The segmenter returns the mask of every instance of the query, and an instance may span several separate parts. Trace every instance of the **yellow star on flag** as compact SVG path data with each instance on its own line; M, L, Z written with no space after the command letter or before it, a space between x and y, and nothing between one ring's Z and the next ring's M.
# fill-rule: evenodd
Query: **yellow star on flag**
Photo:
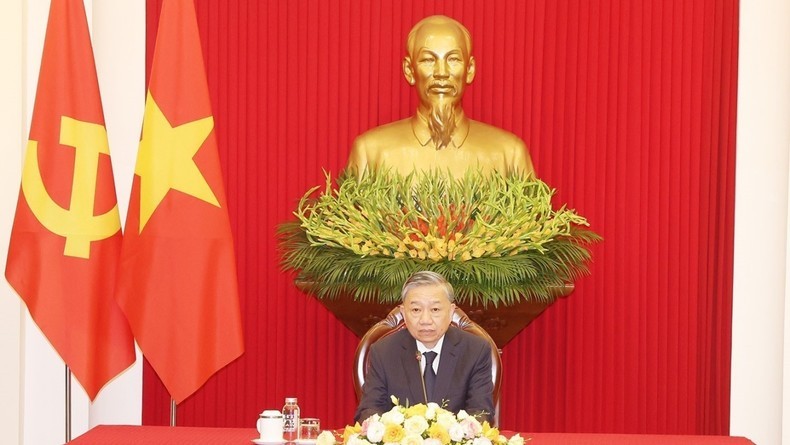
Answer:
M149 91L146 101L142 134L135 171L140 178L140 234L158 205L162 202L169 190L173 189L195 197L213 205L219 207L219 202L197 166L193 158L211 132L214 124L212 116L192 121L173 128Z

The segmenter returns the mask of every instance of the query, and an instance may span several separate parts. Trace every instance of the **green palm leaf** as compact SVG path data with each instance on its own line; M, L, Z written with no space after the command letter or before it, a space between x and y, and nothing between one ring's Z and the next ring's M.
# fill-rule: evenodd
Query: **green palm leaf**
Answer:
M555 191L538 179L469 172L462 180L453 181L438 173L403 176L385 172L357 178L344 173L335 183L327 176L325 189L316 197L317 188L309 190L300 201L294 214L296 218L277 227L283 268L298 271L297 279L318 298L335 298L346 293L361 301L398 302L402 283L416 270L433 270L442 274L453 284L459 301L487 305L508 305L524 300L551 301L560 287L588 273L588 264L591 258L588 246L602 239L587 227L587 220L565 207L554 210L550 204Z

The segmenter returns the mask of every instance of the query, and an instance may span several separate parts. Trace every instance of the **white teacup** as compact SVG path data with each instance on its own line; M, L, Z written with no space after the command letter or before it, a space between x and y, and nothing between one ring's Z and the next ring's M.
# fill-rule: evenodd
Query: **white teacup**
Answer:
M272 442L283 442L283 420L282 413L277 410L264 410L260 415L256 425L259 433L261 441Z

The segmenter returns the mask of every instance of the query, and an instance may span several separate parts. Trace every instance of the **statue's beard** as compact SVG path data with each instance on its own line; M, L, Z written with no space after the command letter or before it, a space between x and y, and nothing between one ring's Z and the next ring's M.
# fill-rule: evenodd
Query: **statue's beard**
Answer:
M430 109L427 123L431 136L431 138L437 150L439 150L449 145L452 139L452 136L456 128L455 112L455 108L451 102L440 101L442 102L432 104Z

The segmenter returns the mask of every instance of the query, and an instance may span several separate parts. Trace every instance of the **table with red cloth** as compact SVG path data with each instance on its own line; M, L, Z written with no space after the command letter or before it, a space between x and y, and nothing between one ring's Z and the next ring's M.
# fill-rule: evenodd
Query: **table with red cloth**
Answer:
M254 428L215 428L193 427L137 426L108 426L100 425L70 442L70 445L166 445L178 444L201 445L247 445L259 435ZM522 437L529 438L528 445L754 445L750 440L740 437L716 436L662 435L557 433L521 433Z

